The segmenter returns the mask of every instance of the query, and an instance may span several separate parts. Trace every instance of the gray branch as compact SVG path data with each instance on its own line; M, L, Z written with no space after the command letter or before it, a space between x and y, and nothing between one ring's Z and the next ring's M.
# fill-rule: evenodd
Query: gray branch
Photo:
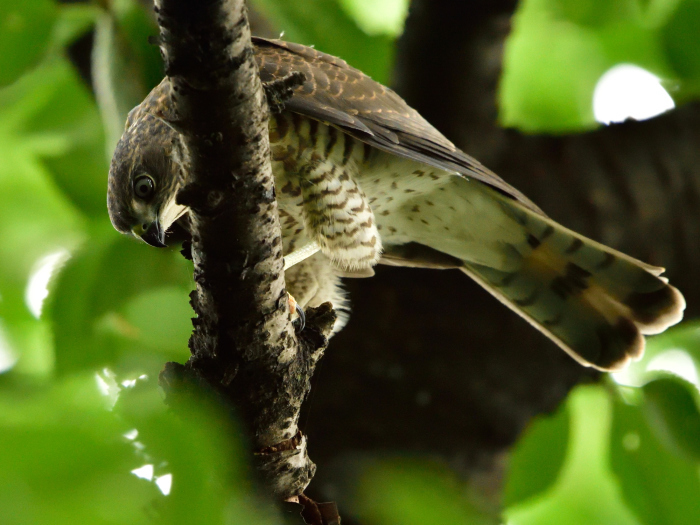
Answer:
M208 384L228 402L247 428L254 449L256 465L270 491L278 498L287 498L301 494L316 470L306 451L306 440L297 427L301 403L309 390L309 383L315 364L325 348L335 316L329 304L308 312L306 329L299 338L291 325L284 279L282 245L273 178L269 159L268 110L253 54L244 0L156 0L156 11L161 33L161 45L174 113L173 126L180 130L190 158L191 172L187 174L187 185L179 192L178 201L191 207L191 253L195 268L196 289L191 296L196 315L190 346L192 356L185 366L170 363L160 377L172 401L191 384Z

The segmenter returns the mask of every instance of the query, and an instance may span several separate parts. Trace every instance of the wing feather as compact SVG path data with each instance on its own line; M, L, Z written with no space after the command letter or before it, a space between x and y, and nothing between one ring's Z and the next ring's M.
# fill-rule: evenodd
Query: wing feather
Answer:
M256 48L256 57L262 81L268 82L283 78L293 71L300 71L306 75L305 83L298 87L290 100L286 102L286 109L332 125L361 141L387 152L479 180L540 214L545 214L522 193L514 188L475 159L460 150L422 117L398 95L340 59L299 44L254 37L253 42Z

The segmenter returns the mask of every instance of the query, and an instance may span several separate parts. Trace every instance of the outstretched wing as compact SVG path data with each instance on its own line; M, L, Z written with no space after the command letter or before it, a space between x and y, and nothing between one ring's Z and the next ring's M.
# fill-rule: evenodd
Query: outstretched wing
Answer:
M530 209L542 214L541 210L524 195L474 159L457 148L392 90L380 84L340 59L299 44L253 37L257 62L263 83L283 78L296 70L305 74L305 82L295 89L293 96L286 104L286 109L327 123L376 148L449 171L453 171L478 180L517 200Z

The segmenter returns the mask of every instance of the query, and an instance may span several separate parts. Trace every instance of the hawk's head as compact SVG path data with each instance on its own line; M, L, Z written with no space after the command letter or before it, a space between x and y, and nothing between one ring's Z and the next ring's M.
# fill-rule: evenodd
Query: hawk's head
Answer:
M122 233L131 234L153 246L165 247L165 232L186 212L187 208L176 203L177 190L183 185L183 178L186 171L186 151L178 133L163 120L147 111L152 108L148 98L143 104L132 110L127 121L126 129L115 149L109 173L108 208L111 221L115 228Z

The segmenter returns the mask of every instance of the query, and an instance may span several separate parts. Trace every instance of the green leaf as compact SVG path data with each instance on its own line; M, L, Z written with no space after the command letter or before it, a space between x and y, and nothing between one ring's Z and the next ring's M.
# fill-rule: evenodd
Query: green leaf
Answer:
M105 127L106 137L107 158L111 158L114 149L123 132L127 116L130 110L141 102L147 93L139 63L129 47L112 14L105 11L98 19L96 24L92 66L93 86Z
M597 126L593 112L593 95L595 87L603 74L614 66L623 63L635 64L671 82L678 78L662 40L660 31L676 32L667 22L678 0L653 0L647 5L641 5L638 0L523 0L519 5L512 31L506 44L499 98L500 120L505 126L518 128L526 132L546 133L578 132ZM692 46L683 48L684 53L694 53ZM674 91L674 98L679 99L679 91Z
M697 462L685 460L670 451L659 442L642 407L627 404L620 399L615 399L611 438L611 464L628 505L634 510L640 522L646 525L686 525L690 523L700 523L700 507L696 504L700 497L700 479Z
M669 62L680 79L691 84L697 89L700 85L700 34L697 29L700 25L700 0L683 0L679 5L671 18L661 31L661 38L665 52Z
M194 313L187 300L187 288L180 286L165 286L158 288L154 288L135 296L125 304L122 310L124 314L123 320L136 330L137 337L142 343L155 351L166 351L170 355L174 354L186 355L183 350L187 348L188 339L192 331L191 319Z
M94 225L89 239L67 264L59 276L47 308L47 315L53 323L56 351L57 370L61 373L84 369L95 369L109 365L136 371L158 367L166 360L186 360L189 354L186 344L185 329L191 326L187 312L188 294L193 285L190 265L173 249L158 250L116 233L106 219ZM150 305L164 309L156 312L144 310ZM165 295L172 303L164 304L163 287L167 287ZM176 289L180 291L178 300Z
M525 2L518 15L504 54L504 68L500 91L500 120L505 127L517 127L527 132L567 132L576 131L596 125L592 105L593 91L598 80L611 65L602 44L594 30L568 22L555 19L550 11L542 7L541 3Z
M467 495L469 488L444 466L424 460L404 458L397 458L373 462L362 474L357 486L357 495L351 507L361 523L381 525L422 525L428 523L450 524L465 523L472 525L487 524L495 521L476 509L474 502Z
M30 279L37 269L37 264L45 255L73 249L83 237L84 217L55 183L41 158L66 153L71 141L61 126L45 111L55 91L70 70L62 60L48 62L21 78L11 86L0 90L0 155L3 160L0 164L0 289L0 311L6 342L15 356L20 358L17 368L24 372L42 375L49 372L52 366L51 335L45 322L35 319L28 307L26 296ZM45 118L40 127L33 124L43 114ZM66 96L65 102L69 105L71 98Z
M60 4L58 16L54 28L54 47L60 51L71 44L78 38L86 33L94 24L101 11L96 5L81 4Z
M45 63L6 91L6 107L17 108L17 104L27 104L31 108L18 124L17 129L25 136L53 137L62 146L52 151L39 151L38 155L60 189L73 205L89 216L106 216L105 204L108 166L104 153L105 149L103 126L94 99L73 68L65 59L60 58Z
M550 416L541 416L532 421L512 451L509 463L508 473L504 489L503 502L504 506L511 506L533 497L543 492L553 485L559 475L566 456L569 438L569 421L570 415L566 407L561 407L556 413Z
M639 525L637 521L625 504L609 464L610 430L612 410L609 393L600 386L580 386L570 394L567 400L567 408L571 417L570 438L565 463L555 484L547 491L536 498L532 498L506 509L505 514L510 525L533 525L565 523L569 525Z
M650 382L643 386L644 398L644 411L649 420L650 426L661 443L674 452L696 462L700 461L700 414L697 401L698 392L696 387L675 376L668 376Z
M45 391L0 388L0 481L0 513L4 524L50 523L57 524L94 523L99 524L116 523L149 524L147 509L158 495L157 487L138 478L129 472L144 463L135 449L123 436L128 427L107 410L104 397L99 393L94 375L72 377Z
M340 4L346 12L357 24L363 31L369 35L379 35L383 34L393 37L399 37L403 31L404 23L408 12L409 4L409 0L339 0Z
M639 7L636 0L549 0L552 11L561 17L577 24L591 26L598 26L628 20L640 14Z
M615 381L624 385L640 387L666 373L672 373L689 381L698 382L697 371L700 366L700 324L695 321L685 321L661 334L647 338L647 345L645 353L641 360L633 363L624 371L614 374Z
M159 29L152 14L152 6L148 6L136 0L115 0L112 4L112 11L118 24L118 28L137 62L147 91L158 85L164 76L163 63L159 47L149 42L150 38L159 36Z
M150 463L154 464L156 476L170 474L172 478L172 489L168 498L159 505L162 523L253 523L263 525L270 523L270 516L264 512L267 502L258 495L248 477L247 464L251 456L241 442L241 432L231 420L231 413L214 404L211 399L203 396L187 400L178 398L178 403L169 410L164 404L155 379L139 380L134 387L123 390L114 409L116 413L138 431L137 439Z
M298 0L292 3L285 0L253 0L252 5L271 21L280 32L284 32L284 39L306 45L313 45L319 50L339 57L345 60L352 66L363 71L379 82L384 83L389 82L393 58L393 40L385 36L369 36L359 28L355 22L341 8L337 0Z
M30 68L38 63L47 50L51 41L51 29L57 14L56 5L50 0L24 0L15 2L5 1L0 3L0 86L5 86L14 81Z

